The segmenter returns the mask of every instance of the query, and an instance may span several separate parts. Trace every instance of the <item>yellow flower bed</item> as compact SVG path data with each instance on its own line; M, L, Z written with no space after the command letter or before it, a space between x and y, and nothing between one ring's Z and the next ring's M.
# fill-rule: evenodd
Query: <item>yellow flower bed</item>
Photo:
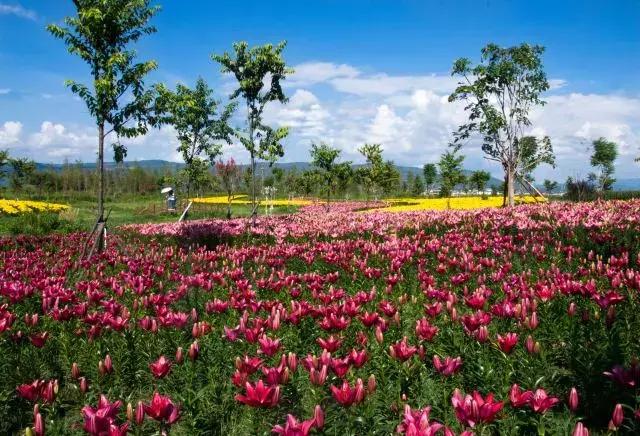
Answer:
M260 205L275 206L303 206L312 204L312 202L308 200L296 199L291 200L279 199L266 201L258 198L258 202ZM212 196L214 197L194 198L190 199L195 203L200 204L215 204L226 205L228 200L226 196ZM237 195L239 196L234 196L231 202L233 204L251 204L251 201L247 195Z
M61 204L24 200L14 200L0 199L0 214L17 215L25 213L42 212L60 212L68 209L69 206Z
M503 200L502 196L490 196L484 199L478 195L471 197L451 197L450 199L444 198L405 198L385 200L390 203L390 206L374 210L381 211L396 212L409 211L432 210L459 209L474 209L498 207L502 206ZM518 196L515 203L528 203L543 202L547 200L541 197L535 198L531 196Z

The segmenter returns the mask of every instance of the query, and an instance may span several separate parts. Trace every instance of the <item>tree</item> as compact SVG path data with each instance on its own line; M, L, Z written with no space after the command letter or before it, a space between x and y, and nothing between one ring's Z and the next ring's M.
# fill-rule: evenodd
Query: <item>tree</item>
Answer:
M509 206L515 205L515 179L518 172L522 167L530 143L521 141L525 136L525 130L530 127L529 113L532 108L545 103L539 95L550 88L542 64L541 57L545 49L541 46L524 44L503 49L495 44L489 44L481 50L481 63L473 67L470 60L465 58L458 59L454 64L452 74L462 78L454 92L449 97L450 102L460 100L466 103L465 110L469 112L469 121L458 128L454 136L454 143L459 145L473 134L478 133L483 137L482 149L487 159L499 162L504 168ZM528 157L527 166L550 160L553 153L550 140L545 137L535 148L536 152Z
M155 61L135 63L136 53L130 46L143 36L154 33L156 29L148 24L160 8L150 6L150 0L73 0L77 15L65 18L65 26L51 24L46 28L55 37L64 40L70 53L78 56L90 66L92 87L70 80L66 82L67 86L84 101L98 128L98 171L99 175L98 214L95 230L99 230L95 247L100 251L103 247L104 207L105 193L104 144L106 137L112 133L117 136L113 146L116 159L122 159L126 153L126 149L120 142L120 137L131 138L147 132L150 112L149 108L153 100L153 93L144 86L144 77L158 66Z
M238 187L240 183L241 173L240 169L236 164L234 159L230 158L226 162L221 160L218 161L215 166L216 172L221 182L222 187L227 195L227 219L231 219L231 203L233 199L233 193Z
M473 188L480 192L483 198L486 198L485 189L487 184L491 178L491 175L487 171L479 170L473 172L469 177L469 181Z
M17 191L23 189L25 185L29 184L36 170L36 166L34 161L27 158L9 158L8 161L12 171L10 175L10 184L11 188Z
M592 182L588 180L578 178L568 177L568 178L565 184L566 192L566 197L571 200L578 201L587 200L593 196L596 190L596 189Z
M433 163L428 163L423 166L423 174L425 181L426 189L429 194L438 177L437 166Z
M401 180L401 175L399 171L394 162L388 160L383 163L381 170L382 170L379 179L377 180L377 184L382 190L383 194L388 195L398 190L400 186Z
M383 177L384 171L384 162L382 156L382 146L379 144L365 144L357 150L365 157L366 165L357 169L356 174L357 179L364 189L367 202L368 202L371 193L374 192L379 185Z
M456 185L464 182L465 178L463 172L462 163L465 159L465 155L458 155L459 147L454 147L453 151L449 150L442 154L438 164L441 182L440 191L440 196L448 198L447 207L450 207L449 201L452 192Z
M304 170L301 174L297 180L298 184L297 190L305 196L310 196L314 192L316 188L321 182L321 176L317 170Z
M340 156L341 152L339 149L331 147L324 143L318 144L312 144L310 153L312 160L312 165L318 168L322 178L323 178L326 192L327 208L329 208L331 192L335 189L336 179L336 171L337 161Z
M614 163L618 155L618 147L616 143L601 137L593 142L593 152L590 160L591 166L599 170L599 174L593 174L592 178L597 182L598 188L601 191L606 191L611 190L616 179L612 177L615 170Z
M266 104L275 101L285 104L288 100L283 91L281 82L294 71L287 67L282 55L287 42L283 41L275 47L271 44L249 48L247 42L238 42L233 45L234 52L233 56L226 52L222 55L212 55L213 60L220 64L222 73L233 73L239 86L231 95L231 100L242 97L246 104L247 127L245 131L236 130L235 134L250 155L252 182L251 188L252 210L251 214L255 223L258 208L256 190L256 159L262 159L273 163L280 157L284 156L282 141L288 134L288 128L282 127L275 129L263 123L263 114Z
M185 175L187 196L190 196L192 184L198 179L202 177L202 170L207 171L209 166L214 164L216 159L222 152L222 141L230 145L233 131L229 126L228 122L235 108L235 104L229 104L219 113L219 102L212 97L213 91L202 78L198 78L194 89L178 84L175 93L162 84L156 86L157 96L155 107L158 125L168 124L175 128L179 145L176 150L182 155L185 166L183 170ZM203 154L206 159L202 159Z
M349 161L336 164L334 168L335 178L335 188L336 192L344 193L348 188L353 179L353 175L352 162Z
M9 162L9 157L8 150L0 150L0 183L6 176L6 172L4 168Z
M412 195L417 196L422 196L424 192L425 188L422 177L421 178L420 174L416 174L416 175L411 186L411 191Z
M546 193L549 194L551 193L557 188L558 184L556 181L548 180L550 179L545 179L543 183L544 187Z

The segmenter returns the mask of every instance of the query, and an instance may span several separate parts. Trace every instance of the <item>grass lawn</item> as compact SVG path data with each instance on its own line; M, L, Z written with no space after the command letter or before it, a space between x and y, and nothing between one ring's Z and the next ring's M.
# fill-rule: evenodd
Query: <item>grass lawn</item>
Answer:
M70 209L60 214L57 219L48 214L32 214L20 216L14 216L0 215L0 234L37 233L34 229L42 228L45 234L45 227L53 226L52 230L90 230L95 222L97 200L89 198L70 198L47 198L42 200L70 205ZM126 224L143 223L153 223L177 221L186 205L185 200L181 201L177 212L168 212L162 197L123 196L118 198L111 199L106 202L106 211L110 211L108 226L112 228ZM189 211L188 219L225 218L227 210L225 205L199 204L194 203ZM250 205L231 205L232 217L248 216L250 212ZM282 214L295 212L299 207L293 206L278 206L273 208L273 214ZM265 214L264 207L260 207L259 214Z

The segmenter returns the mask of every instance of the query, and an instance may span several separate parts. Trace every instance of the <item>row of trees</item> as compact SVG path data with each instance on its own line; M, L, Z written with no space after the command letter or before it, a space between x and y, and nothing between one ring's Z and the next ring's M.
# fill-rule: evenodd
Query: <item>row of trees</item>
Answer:
M493 196L504 190L504 183L487 186L492 176L486 171L463 172L463 157L458 154L458 150L449 150L442 155L439 162L425 164L421 172L409 172L403 180L393 162L382 159L382 148L377 144L367 144L360 149L370 157L367 166L354 166L351 161L340 161L341 150L323 143L312 144L310 152L312 167L302 171L295 167L287 169L274 166L270 168L260 167L256 179L257 190L261 193L264 187L274 188L281 195L324 195L329 203L332 196L343 195L363 196L380 195L415 196L430 195L449 196L454 187L464 192L485 193L489 186ZM170 167L160 168L144 168L136 164L130 165L118 164L105 173L105 192L112 196L123 194L156 194L158 189L168 185L177 187L187 197L193 193L200 195L211 192L222 192L231 197L239 193L251 192L253 186L252 167L239 166L232 158L226 161L217 160L213 169L207 167L196 173L188 166L176 170ZM52 166L37 170L34 162L27 159L11 158L6 151L0 151L0 182L6 177L10 188L19 194L85 196L95 195L99 172L79 162L66 163L56 169ZM594 141L591 159L594 170L585 180L570 178L564 186L578 200L611 189L614 181L613 163L617 155L617 144L601 138ZM550 194L557 190L558 182L544 179L544 192Z

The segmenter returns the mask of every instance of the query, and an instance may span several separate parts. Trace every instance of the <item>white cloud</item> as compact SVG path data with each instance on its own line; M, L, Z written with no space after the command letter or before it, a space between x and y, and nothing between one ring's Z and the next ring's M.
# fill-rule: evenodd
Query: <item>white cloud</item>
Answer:
M364 77L339 78L333 79L330 82L337 91L359 95L375 95L390 96L398 93L411 91L417 89L428 89L434 92L441 93L450 93L455 87L456 83L456 79L446 75L403 76L390 76L383 73Z
M566 86L568 82L566 80L560 79L551 79L550 78L549 83L550 90L554 90L562 88Z
M343 158L361 162L357 148L366 142L381 142L385 151L385 157L401 165L420 166L426 162L436 161L452 139L452 133L468 118L461 102L448 103L448 96L456 81L444 75L395 76L384 74L367 74L352 66L318 62L299 65L294 79L288 83L297 85L289 89L290 101L285 105L274 103L266 107L265 122L271 126L290 126L290 136L286 141L285 161L307 160L311 141L324 141L343 150ZM545 98L548 104L532 112L532 134L551 137L558 161L558 169L542 168L536 175L539 180L546 177L564 181L568 175L585 174L589 171L588 147L592 140L604 136L620 144L620 155L616 168L618 178L638 176L638 164L631 159L640 153L640 97L632 96L575 93L556 95L552 93ZM38 132L29 135L24 150L37 160L95 159L95 129L44 122ZM146 136L124 141L129 150L128 160L141 159L161 159L180 161L174 131L167 127L149 132ZM484 159L476 138L463 146L466 168L485 168L497 176L502 172L500 166ZM241 162L247 162L247 155L241 145L235 144L225 148L225 154ZM0 131L0 143L8 137L7 123ZM552 84L555 89L564 85L566 81L558 80ZM238 126L244 122L241 109L237 116ZM11 135L14 145L19 139L21 132Z
M23 127L22 123L14 121L8 121L0 126L0 146L8 146L17 143L20 139Z
M274 123L280 126L286 126L290 128L292 132L304 139L307 143L311 140L321 140L323 135L327 133L328 127L326 123L330 116L329 112L320 104L318 99L312 92L302 89L297 89L287 104L283 105L279 104L269 107L264 119L270 124Z
M336 64L328 62L307 62L294 67L294 74L287 78L285 84L288 86L307 86L340 78L353 78L360 74L359 70L351 66L343 64Z
M44 121L41 125L39 131L31 134L28 138L26 144L27 150L33 155L34 159L46 160L59 160L68 159L73 160L78 159L91 161L95 159L96 152L97 136L94 129L86 127L69 129L62 124L49 121Z
M30 9L25 8L18 4L9 5L9 4L0 3L0 15L13 15L18 17L27 19L32 20L38 20L38 16L36 12Z
M5 95L10 93L11 91L11 89L9 88L0 88L0 95Z

